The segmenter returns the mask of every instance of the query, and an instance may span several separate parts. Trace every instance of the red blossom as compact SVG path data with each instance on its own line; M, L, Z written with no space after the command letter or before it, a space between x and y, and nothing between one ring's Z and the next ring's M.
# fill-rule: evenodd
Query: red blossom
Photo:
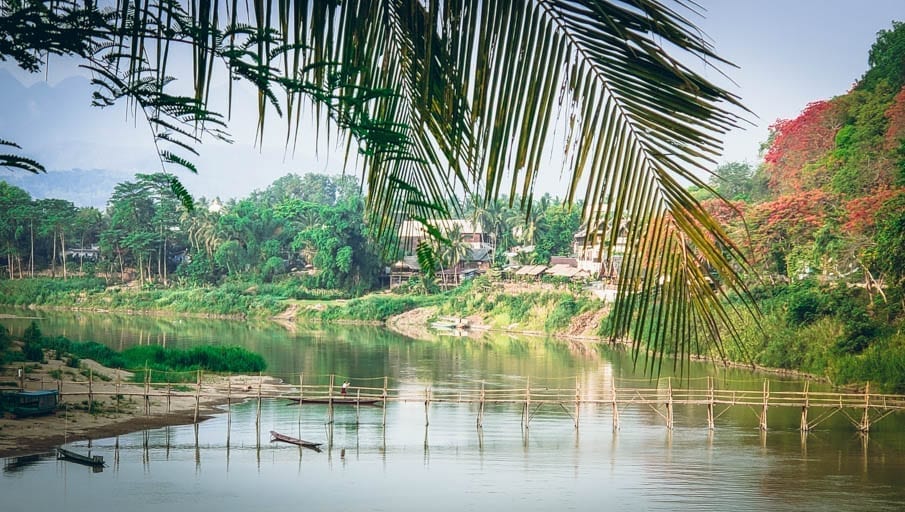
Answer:
M790 120L777 120L770 128L774 138L764 158L770 172L769 189L777 194L786 194L803 191L807 188L807 184L803 183L801 170L807 164L817 162L834 148L835 134L841 125L835 102L825 100L809 103L799 116Z

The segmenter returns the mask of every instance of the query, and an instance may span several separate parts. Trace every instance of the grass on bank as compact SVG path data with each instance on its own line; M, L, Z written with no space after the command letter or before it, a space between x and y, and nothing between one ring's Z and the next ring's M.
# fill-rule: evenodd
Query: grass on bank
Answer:
M133 380L143 382L145 370L151 370L153 374L173 382L194 380L197 370L221 373L257 373L266 370L266 363L262 356L239 346L214 346L206 345L185 349L165 348L155 345L135 346L119 352L99 343L90 341L83 342L73 341L61 336L50 337L42 335L36 323L32 322L23 335L22 351L14 351L7 330L0 324L0 361L5 363L21 360L41 362L48 351L53 358L67 360L67 367L80 368L80 359L91 359L106 367L128 370L134 374ZM163 371L169 375L163 376Z

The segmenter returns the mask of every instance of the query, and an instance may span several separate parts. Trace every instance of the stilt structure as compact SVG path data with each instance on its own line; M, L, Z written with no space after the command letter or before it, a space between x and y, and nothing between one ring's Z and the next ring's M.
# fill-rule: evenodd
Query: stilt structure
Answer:
M671 377L667 379L668 383L667 392L667 396L665 404L666 410L666 425L668 430L673 430L673 396L671 384Z
M767 418L769 402L769 381L765 379L763 386L763 404L761 413L759 419L759 427L761 431L767 431Z
M805 433L810 431L810 426L808 421L809 405L809 381L805 381L804 386L804 390L803 403L801 412L800 429L801 432Z

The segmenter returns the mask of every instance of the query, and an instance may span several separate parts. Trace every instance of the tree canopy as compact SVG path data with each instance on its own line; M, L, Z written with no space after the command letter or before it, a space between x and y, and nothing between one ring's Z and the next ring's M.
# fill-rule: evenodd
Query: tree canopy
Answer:
M743 274L748 264L741 250L685 188L686 183L707 187L701 176L721 150L720 135L739 123L739 99L688 66L691 59L726 65L689 19L698 6L684 0L403 1L239 1L119 0L114 6L86 0L0 0L0 56L31 72L41 70L46 54L75 56L92 75L96 90L92 102L101 106L124 102L150 125L163 169L178 167L197 172L190 158L204 137L229 138L226 115L232 96L218 107L210 92L217 77L247 83L257 91L258 137L265 137L265 120L276 114L283 117L287 144L292 144L302 118L302 100L312 101L318 123L349 136L352 159L360 164L369 213L378 234L392 233L402 220L428 221L450 215L448 198L463 193L488 203L505 192L532 205L537 175L545 172L544 155L560 142L569 189L567 201L583 198L585 220L595 225L621 226L630 220L615 317L614 336L631 335L632 325L686 342L720 340L720 325L731 325L730 315L720 300L723 289L745 293ZM41 167L16 154L1 157L3 165L35 171ZM172 191L189 207L191 200L174 175L167 174ZM558 119L568 119L563 140L556 134ZM670 323L655 312L670 310ZM658 352L663 345L656 341L647 347Z

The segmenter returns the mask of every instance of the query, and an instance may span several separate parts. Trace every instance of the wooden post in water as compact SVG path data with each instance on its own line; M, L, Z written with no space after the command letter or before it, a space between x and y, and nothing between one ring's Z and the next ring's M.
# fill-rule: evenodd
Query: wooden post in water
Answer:
M481 429L483 426L483 419L485 400L485 382L483 379L481 382L481 389L479 407L479 411L476 423L477 428Z
M870 405L870 385L869 380L866 384L865 393L865 402L864 409L861 422L859 426L859 432L865 433L869 432L870 426L870 419L869 415Z
M385 376L384 379L382 395L383 403L383 409L382 426L385 431L386 425L387 403L387 397L388 377Z
M119 414L120 410L120 404L121 396L120 389L121 383L120 370L118 369L116 370L115 391L116 409L116 413ZM117 441L118 443L118 436Z
M333 425L334 419L334 413L333 394L334 386L335 374L331 374L330 377L328 393L328 423Z
M201 371L200 367L197 371L196 378L197 379L196 386L195 400L194 417L193 423L197 424L199 415L200 402L201 386Z
M92 387L93 379L93 370L89 369L88 382L88 411L90 415L93 410L93 385Z
M671 377L669 377L668 380L667 396L666 407L666 423L667 429L672 430L673 428L673 402L671 382Z
M808 420L809 404L809 381L805 381L804 388L804 402L802 407L800 425L800 432L808 432L810 428Z
M760 417L760 430L765 432L767 429L767 418L769 395L769 381L765 378L763 386L763 402L762 411Z
M526 385L525 404L524 409L523 420L522 424L524 429L526 429L529 427L530 417L530 375L526 380Z
M301 414L304 396L304 391L303 393L304 385L304 373L302 372L299 377L299 400L298 417L297 419L299 431L300 434L301 422Z
M617 391L615 383L615 379L612 382L612 401L613 423L613 431L616 432L620 427L619 414L617 402Z
M259 372L258 384L257 395L256 423L256 427L259 428L260 424L262 408L262 380L263 382L262 372Z
M145 407L146 415L150 416L151 411L150 398L150 383L151 377L149 368L146 363L145 372L145 393L144 397L145 401Z
M360 389L357 389L356 398L356 425L357 427L360 423Z
M425 427L429 427L429 408L431 400L431 391L429 387L426 387L425 390Z
M227 383L227 428L226 443L226 447L229 448L230 444L231 422L231 396L232 380L228 378ZM228 451L227 454L228 457Z
M708 376L708 394L707 415L708 429L712 432L715 428L714 405L714 383L713 378Z
M574 426L576 430L579 428L580 408L580 383L579 378L580 377L576 376L575 399L575 409Z

